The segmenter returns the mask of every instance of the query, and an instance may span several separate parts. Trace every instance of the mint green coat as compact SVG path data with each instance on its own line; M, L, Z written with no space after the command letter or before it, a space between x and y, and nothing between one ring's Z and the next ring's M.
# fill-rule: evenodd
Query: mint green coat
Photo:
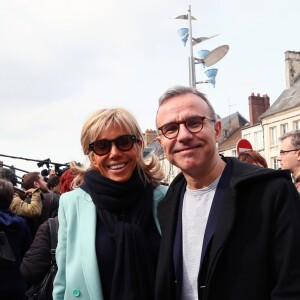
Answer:
M89 194L80 188L78 188L70 192L61 195L58 214L59 220L58 243L56 253L56 258L58 267L58 271L54 281L53 300L69 300L73 299L94 300L103 300L102 290L95 248L96 226L97 215L96 208ZM154 191L153 214L155 222L159 231L160 229L157 218L157 206L159 202L164 196L168 188L162 185L157 187Z

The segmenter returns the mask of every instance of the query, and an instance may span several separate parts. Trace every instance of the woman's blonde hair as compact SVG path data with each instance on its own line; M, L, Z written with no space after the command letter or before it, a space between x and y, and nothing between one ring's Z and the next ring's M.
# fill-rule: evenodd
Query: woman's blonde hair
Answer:
M137 159L137 166L139 174L143 176L146 181L156 185L165 177L161 166L156 156L152 156L151 159L147 159L147 164L142 156L144 147L144 139L143 134L134 116L126 110L122 108L112 108L110 109L101 109L90 115L82 127L81 136L81 144L84 154L88 156L90 161L90 166L84 169L73 164L72 170L78 174L74 181L74 185L83 182L83 174L89 169L93 169L92 159L94 154L89 148L89 144L95 141L101 133L109 131L111 127L115 126L128 132L133 135L135 135L140 142L135 144L134 147L137 147L139 153Z

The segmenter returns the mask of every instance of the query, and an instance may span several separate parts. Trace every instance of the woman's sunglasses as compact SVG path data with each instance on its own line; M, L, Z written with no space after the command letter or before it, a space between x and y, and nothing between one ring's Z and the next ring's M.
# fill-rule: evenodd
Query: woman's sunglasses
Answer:
M137 137L134 135L122 135L115 139L111 140L103 139L97 140L89 144L89 150L100 156L106 155L107 154L111 151L112 143L114 143L118 150L119 150L123 152L128 151L132 149L134 144L138 141Z

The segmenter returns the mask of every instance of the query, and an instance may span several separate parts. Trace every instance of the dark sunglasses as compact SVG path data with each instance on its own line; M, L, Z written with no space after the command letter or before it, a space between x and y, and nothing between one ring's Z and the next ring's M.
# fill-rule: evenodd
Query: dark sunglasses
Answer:
M106 155L107 154L111 151L112 143L114 143L118 150L119 150L123 152L128 151L132 149L134 144L138 141L137 137L134 135L122 135L115 139L111 140L103 139L97 140L89 144L89 150L100 156Z

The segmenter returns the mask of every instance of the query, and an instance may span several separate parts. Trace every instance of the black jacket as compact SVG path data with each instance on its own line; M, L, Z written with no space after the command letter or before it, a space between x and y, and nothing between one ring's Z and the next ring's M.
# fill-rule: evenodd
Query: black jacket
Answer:
M53 218L57 216L58 214L59 203L60 195L57 194L52 192L47 192L49 193L43 193L41 197L42 203L42 208L41 215L38 217L26 218L28 226L31 232L33 238L35 236L38 229L41 224L45 222L48 218Z
M300 300L300 197L292 182L289 172L262 168L241 162L233 158L224 158L225 161L232 160L233 172L220 214L215 232L207 258L207 269L204 294L200 299L211 300L276 300ZM186 187L186 180L180 173L171 184L164 200L158 206L158 216L162 232L162 238L156 278L156 300L176 299L177 280L174 267L178 262L174 262L173 257L176 223L182 189Z
M0 263L0 299L23 299L26 288L26 283L22 278L20 272L20 266L23 256L30 246L32 239L29 230L25 221L22 217L18 216L12 212L8 210L0 210L0 231L4 231L6 235L11 248L14 254L16 261L13 263L4 264Z
M51 252L50 254L51 246L51 239L49 225L47 219L43 224L41 224L31 245L29 249L23 258L20 269L22 277L31 285L39 283L50 268L51 264ZM56 218L57 223L58 225L57 216Z

